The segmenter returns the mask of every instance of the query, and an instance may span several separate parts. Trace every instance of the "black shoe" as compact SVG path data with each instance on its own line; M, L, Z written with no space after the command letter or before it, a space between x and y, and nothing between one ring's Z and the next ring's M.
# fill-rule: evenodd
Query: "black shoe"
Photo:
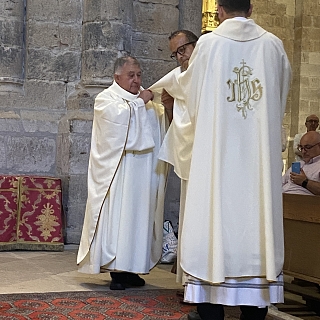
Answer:
M122 272L110 272L111 279L110 288L112 290L125 290L126 286L126 280L127 276L126 273Z
M114 280L112 280L110 284L110 289L113 290L125 290L125 285L122 283L117 282Z
M128 272L110 272L110 277L111 275L112 280L110 284L110 289L113 290L123 290L127 287L134 286L144 286L145 284L145 280L143 279L137 274L132 273Z
M138 275L139 274L129 273L130 272L126 273L127 276L126 283L131 286L144 286L145 284L145 280Z

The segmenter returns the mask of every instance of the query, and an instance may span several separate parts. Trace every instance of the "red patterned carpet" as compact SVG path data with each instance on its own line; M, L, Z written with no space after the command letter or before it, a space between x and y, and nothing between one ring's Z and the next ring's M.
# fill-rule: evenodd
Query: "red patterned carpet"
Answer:
M150 320L179 319L187 319L186 314L195 309L195 306L185 304L181 303L181 299L177 295L177 290L172 290L165 289L161 290L134 290L116 291L94 292L90 291L82 292L65 292L21 294L4 294L0 295L0 319L13 320L40 319L38 320L60 320L75 319L80 320L85 319L98 320L107 319L114 320L121 319Z

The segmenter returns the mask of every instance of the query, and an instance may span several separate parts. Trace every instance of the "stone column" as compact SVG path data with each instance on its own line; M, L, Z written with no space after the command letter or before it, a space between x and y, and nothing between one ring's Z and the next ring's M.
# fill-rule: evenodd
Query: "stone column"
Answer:
M201 32L202 18L202 1L196 0L198 1L192 0L180 0L179 3L179 9L180 13L179 20L179 28L182 29L186 29L191 31L198 36L200 36Z
M18 0L14 1L4 0L0 0L0 31L1 29L0 40L0 93L13 92L22 92L23 88L24 68L24 63L25 47L24 43L25 27L25 0Z

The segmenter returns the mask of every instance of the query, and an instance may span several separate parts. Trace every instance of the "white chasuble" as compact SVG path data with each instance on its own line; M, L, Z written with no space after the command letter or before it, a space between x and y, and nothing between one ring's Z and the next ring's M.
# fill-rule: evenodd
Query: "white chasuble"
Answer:
M155 101L160 102L160 95L163 89L175 96L173 110L173 118L165 137L159 153L159 159L167 162L173 165L175 173L183 180L187 180L189 175L193 138L193 131L188 112L183 101L177 97L177 92L171 92L171 84L174 78L176 79L181 73L181 68L177 67L155 83L149 89L155 93Z
M281 180L282 161L281 156L281 127L290 83L291 69L281 41L257 25L250 19L226 19L215 31L201 36L189 61L189 68L176 78L172 77L170 95L184 99L192 125L194 138L181 238L181 267L187 274L212 284L224 283L228 278L261 277L270 282L276 281L282 269L284 256Z
M99 273L100 269L124 271L139 273L148 273L160 259L162 251L162 239L164 192L167 170L165 163L156 159L165 133L164 122L164 111L162 106L151 102L145 105L142 99L124 90L114 82L110 87L99 94L95 101L91 148L88 173L88 196L84 223L77 261L80 272L91 273Z

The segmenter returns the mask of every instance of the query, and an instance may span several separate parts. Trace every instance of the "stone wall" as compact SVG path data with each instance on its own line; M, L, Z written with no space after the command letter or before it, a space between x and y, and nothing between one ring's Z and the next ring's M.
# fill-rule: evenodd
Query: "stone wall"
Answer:
M126 52L136 56L141 62L143 69L143 86L147 87L177 65L169 58L168 35L178 28L190 29L200 36L202 2L198 0L42 0L0 0L0 173L7 174L41 175L61 177L63 182L63 200L65 216L65 243L79 243L87 193L87 170L90 144L94 97L112 82L112 68L115 58ZM319 26L319 4L312 0L297 1L289 0L254 0L254 19L265 28L281 38L293 66L294 76L284 122L289 138L302 129L305 116L310 113L319 113ZM169 180L164 217L171 219L176 227L179 204L179 179L171 172ZM292 155L284 152L284 158L289 162Z
M183 21L183 27L201 31L201 3L191 1L167 0L52 0L48 1L36 0L0 0L0 170L1 174L23 174L61 177L63 184L63 201L65 217L65 235L66 243L79 243L87 193L87 184L86 180L90 145L94 98L96 94L112 83L114 60L124 53L132 54L140 60L144 72L143 86L147 87L177 65L169 58L168 37L171 32L179 28L179 21ZM179 181L172 174L174 181L167 199L167 217L172 212L177 216L179 204L179 194L175 185L179 186ZM197 18L193 13L198 12Z
M288 140L287 150L282 154L287 168L294 161L293 140L296 133L307 131L304 124L307 116L311 114L317 114L320 118L320 41L319 37L320 27L320 6L318 1L308 0L271 0L267 1L263 0L253 0L254 10L253 18L266 29L277 35L283 42L291 63L293 74L292 83L283 124L286 129Z

